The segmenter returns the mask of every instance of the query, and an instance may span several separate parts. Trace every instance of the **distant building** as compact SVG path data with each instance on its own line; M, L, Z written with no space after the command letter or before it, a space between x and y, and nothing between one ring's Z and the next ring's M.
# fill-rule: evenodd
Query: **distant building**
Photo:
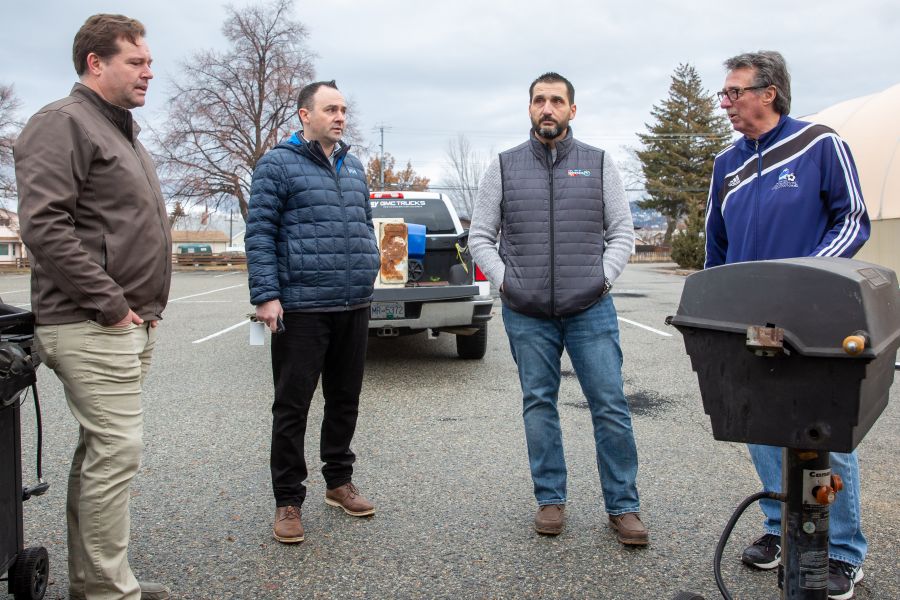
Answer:
M171 231L172 237L172 251L174 255L180 253L180 245L210 245L212 254L220 254L225 252L228 246L229 240L227 233L219 230L210 229L206 230L193 231L175 230Z
M17 213L13 212L9 210L0 208L0 264L9 263L14 263L18 260L27 256L25 245L22 241L19 232L19 221Z

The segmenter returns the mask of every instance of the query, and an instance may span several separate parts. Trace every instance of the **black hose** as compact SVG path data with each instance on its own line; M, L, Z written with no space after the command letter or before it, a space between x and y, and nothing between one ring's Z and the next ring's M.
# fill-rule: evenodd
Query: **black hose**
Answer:
M35 409L37 433L36 440L37 449L36 452L36 470L39 483L43 483L42 472L42 423L39 399L36 383L33 383L31 387L33 393Z
M714 564L714 574L717 586L722 595L725 600L733 600L725 584L721 574L721 561L724 550L728 540L734 527L741 516L749 506L759 500L767 498L780 501L784 501L784 495L774 492L760 492L745 498L733 513L721 535L715 551Z

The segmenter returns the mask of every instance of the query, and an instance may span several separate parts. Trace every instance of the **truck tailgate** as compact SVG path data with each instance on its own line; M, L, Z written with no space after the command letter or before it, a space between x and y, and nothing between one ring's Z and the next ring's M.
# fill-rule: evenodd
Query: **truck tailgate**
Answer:
M427 301L447 299L468 298L480 295L478 285L450 285L445 286L402 287L390 288L379 288L374 290L373 301L378 302L401 301L406 302Z

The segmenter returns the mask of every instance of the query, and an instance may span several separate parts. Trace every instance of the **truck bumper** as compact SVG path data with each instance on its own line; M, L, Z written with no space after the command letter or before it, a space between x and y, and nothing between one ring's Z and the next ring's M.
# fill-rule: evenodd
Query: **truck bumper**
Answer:
M493 305L493 297L466 301L426 302L421 303L417 317L393 319L372 319L369 323L369 330L397 330L402 329L419 330L478 325L491 319L491 309ZM409 305L416 304L410 301L407 305L407 312L411 314L413 307Z

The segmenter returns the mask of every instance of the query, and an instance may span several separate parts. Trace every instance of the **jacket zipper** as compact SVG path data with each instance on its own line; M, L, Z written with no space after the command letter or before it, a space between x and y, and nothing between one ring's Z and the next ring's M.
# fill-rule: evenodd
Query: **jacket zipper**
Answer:
M141 165L151 189L153 191L154 187L150 177L146 170L146 166L137 151L133 141L131 141L129 145L130 145L134 154ZM160 222L162 233L162 239L164 243L164 252L170 252L171 248L165 246L167 229L166 228L167 224L159 214L159 207L157 204L156 211ZM171 259L165 262L163 273L164 278L168 280L171 267ZM162 307L157 303L157 312L162 313Z
M760 151L759 139L755 140L755 150L757 154L757 173L756 194L756 200L754 208L755 213L753 221L754 233L754 254L758 259L759 253L759 241L758 236L759 220L761 196L762 182L762 155Z
M345 292L345 301L344 310L349 310L350 303L349 300L351 271L350 264L350 257L349 226L347 218L347 206L342 191L339 174L336 167L327 156L325 158L323 152L318 153L314 151L311 143L307 142L306 147L313 159L329 169L335 181L336 185L343 218L344 238L347 260L345 271L346 271ZM348 152L344 151L335 159L341 165Z
M332 165L332 169L336 183L343 216L343 222L345 238L346 273L345 294L345 310L349 309L349 301L351 273L350 262L351 260L349 236L349 228L346 202L343 196L340 176L335 165ZM341 157L339 164L343 163Z
M548 167L549 185L549 215L550 237L550 312L551 316L555 316L555 228L554 205L554 194L553 165L552 154L549 147L545 147Z

